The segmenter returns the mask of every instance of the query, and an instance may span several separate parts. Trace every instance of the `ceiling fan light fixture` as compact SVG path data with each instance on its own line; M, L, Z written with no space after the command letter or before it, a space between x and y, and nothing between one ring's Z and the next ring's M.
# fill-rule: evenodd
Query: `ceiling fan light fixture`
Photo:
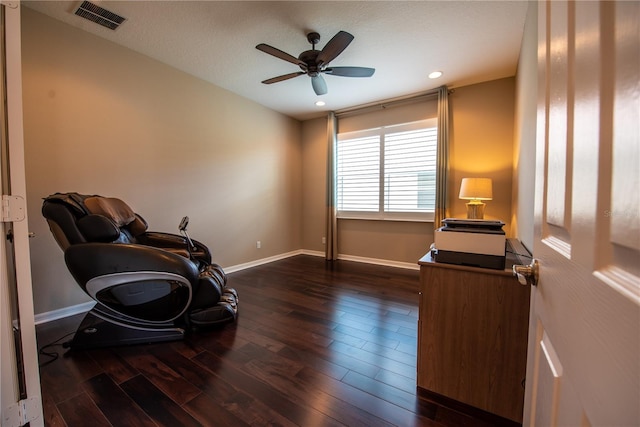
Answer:
M443 74L443 72L439 71L435 71L433 72L432 72L427 76L431 79L436 79L442 76Z

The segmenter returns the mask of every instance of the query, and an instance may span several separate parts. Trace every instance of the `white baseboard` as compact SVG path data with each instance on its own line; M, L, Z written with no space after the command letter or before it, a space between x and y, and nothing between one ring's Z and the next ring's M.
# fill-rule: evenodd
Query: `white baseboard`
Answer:
M416 263L411 263L389 260L370 258L348 255L342 255L338 254L338 259L341 260L357 262L400 268L414 270L419 270L419 266L416 261Z
M303 254L304 250L298 250L290 252L281 254L269 257L227 267L223 267L224 273L231 273L254 267L272 262L299 255Z
M302 251L301 249L301 254L319 257L325 257L325 252L320 251L316 251L308 250L303 249Z
M299 255L307 255L321 257L325 256L324 252L301 249L294 251L273 256L236 265L223 268L226 273L231 273ZM35 315L35 324L37 325L60 319L62 318L89 311L96 303L93 301L84 303ZM387 260L362 257L347 255L338 255L339 260L349 261L387 266L407 269L418 270L419 268L418 264L409 263Z
M43 313L37 314L34 317L34 323L37 325L45 323L63 318L82 313L87 312L93 308L96 303L94 300L89 302L83 303L72 306Z
M278 255L228 267L224 267L225 272L230 273L261 265L299 255L307 255L319 257L324 257L326 253L319 251L315 251L302 249ZM417 263L409 263L397 261L371 258L348 255L343 255L339 254L337 259L342 260L356 262L414 270L419 270L419 265Z

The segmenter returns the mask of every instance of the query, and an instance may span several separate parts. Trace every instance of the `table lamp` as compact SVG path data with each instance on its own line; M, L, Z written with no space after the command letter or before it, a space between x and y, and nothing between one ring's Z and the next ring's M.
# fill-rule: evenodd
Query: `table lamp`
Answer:
M467 209L467 219L484 219L484 213L485 203L481 202L484 200L492 200L492 180L489 178L463 178L460 189L459 198L470 201L466 203Z

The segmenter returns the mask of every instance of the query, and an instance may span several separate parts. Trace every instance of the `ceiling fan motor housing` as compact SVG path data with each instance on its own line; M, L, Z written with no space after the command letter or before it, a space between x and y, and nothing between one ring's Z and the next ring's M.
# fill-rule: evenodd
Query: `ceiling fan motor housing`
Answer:
M309 75L313 77L318 74L320 70L317 65L317 57L321 51L315 50L308 50L301 53L298 58L306 64L306 70L301 64L300 67L303 71L307 71Z

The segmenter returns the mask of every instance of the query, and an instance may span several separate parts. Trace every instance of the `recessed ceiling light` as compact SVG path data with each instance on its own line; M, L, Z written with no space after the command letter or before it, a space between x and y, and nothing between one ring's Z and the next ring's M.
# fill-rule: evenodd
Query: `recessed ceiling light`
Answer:
M444 74L440 71L435 71L431 73L427 76L431 79L435 79L440 77Z
M315 104L317 106L322 107L320 106L324 106L327 104L323 101L319 100L320 101L316 101Z

